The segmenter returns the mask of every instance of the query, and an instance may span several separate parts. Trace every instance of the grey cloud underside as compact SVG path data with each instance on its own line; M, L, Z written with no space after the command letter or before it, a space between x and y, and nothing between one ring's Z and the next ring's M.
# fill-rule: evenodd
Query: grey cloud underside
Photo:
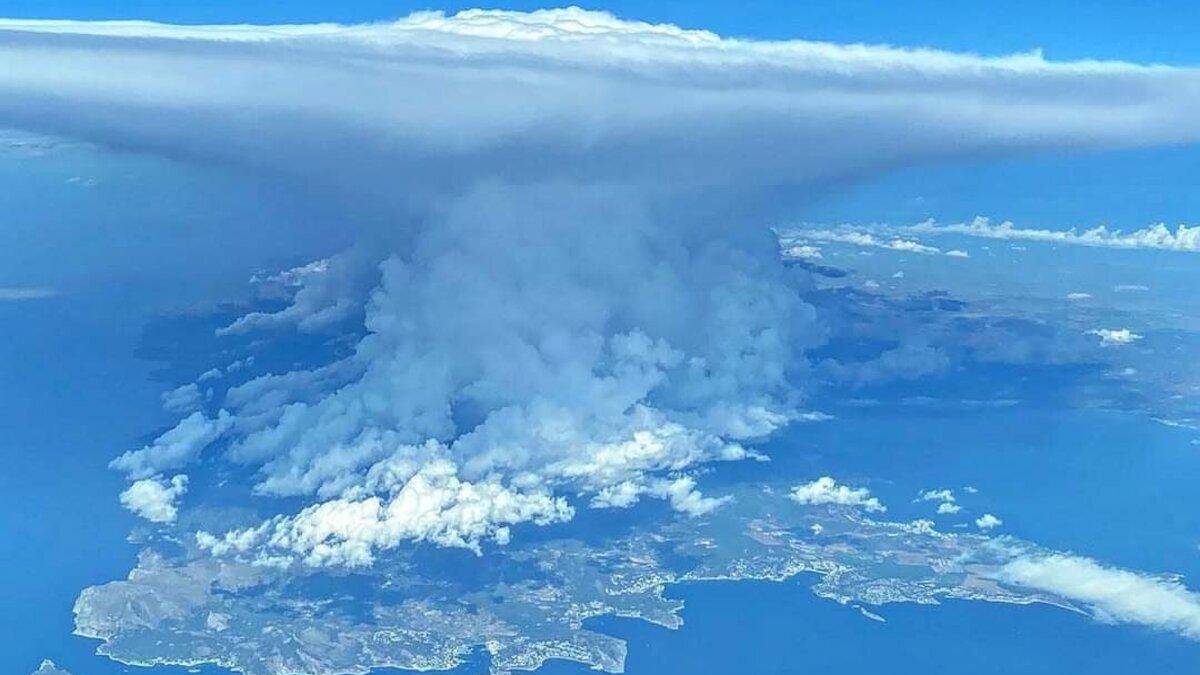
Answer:
M427 16L367 27L196 29L169 26L20 22L0 23L0 124L69 135L119 146L320 176L323 185L353 192L382 191L403 181L408 200L421 202L485 178L535 182L550 177L629 184L659 194L719 188L725 196L763 187L811 185L929 159L1052 147L1108 147L1195 140L1200 127L1191 111L1200 99L1200 76L1194 70L1107 63L1052 63L1033 55L992 59L935 52L801 42L757 43L657 27L635 27L599 14L566 10L534 15L488 13L441 18Z

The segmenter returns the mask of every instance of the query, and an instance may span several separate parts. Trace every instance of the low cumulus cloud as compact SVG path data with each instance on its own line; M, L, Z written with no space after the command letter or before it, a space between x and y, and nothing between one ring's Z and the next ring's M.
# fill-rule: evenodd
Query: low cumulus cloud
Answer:
M577 508L621 508L652 497L696 518L721 508L725 498L701 492L698 476L709 463L759 458L754 443L793 422L809 419L806 350L826 335L815 310L799 296L812 282L803 270L783 267L770 225L836 184L902 165L1053 149L1097 149L1192 141L1200 137L1200 73L1189 69L1100 62L1054 63L1033 54L997 58L879 47L724 39L711 33L620 20L603 13L569 9L527 13L473 10L452 16L428 12L384 24L262 27L23 21L0 21L0 125L304 181L307 199L328 200L346 219L327 228L358 245L264 281L285 290L286 307L249 313L218 330L227 339L268 329L319 332L350 320L361 324L351 355L323 366L262 375L225 393L218 412L197 409L150 444L119 456L111 465L151 491L161 476L211 453L253 478L255 495L300 498L306 506L243 529L202 534L200 542L215 552L321 565L368 565L377 553L413 539L477 550L486 542L506 543L521 523L546 524L569 520ZM794 492L795 499L884 509L868 492L823 478ZM945 371L945 355L929 346L908 345L893 360L921 355L921 373ZM843 377L868 383L902 365L886 361ZM911 253L940 252L908 238L870 244ZM815 246L795 255L815 259Z
M32 673L32 675L70 675L70 673L64 669L60 668L50 659L44 659L37 670Z
M178 413L190 413L200 408L204 401L205 397L197 383L193 382L178 387L163 393L160 397L165 410Z
M110 468L124 472L132 479L144 479L166 470L182 467L197 458L200 452L230 428L232 421L230 415L223 410L216 418L210 418L200 411L196 411L162 434L151 443L140 449L125 452L110 463Z
M136 481L120 494L120 501L123 506L138 516L157 523L173 523L177 517L177 500L187 491L188 477L181 474L173 477L169 480L159 477L143 479Z
M783 232L781 238L786 243L794 240L839 243L848 244L865 248L881 248L894 251L927 255L942 253L940 249L919 243L913 240L896 237L880 238L870 233L850 230L811 229L813 230L791 230ZM961 257L962 251L955 251L956 257ZM805 247L801 244L797 245L802 252Z
M959 513L963 508L957 503L957 498L951 489L934 489L921 491L918 495L917 501L928 502L937 502L936 512L940 515L951 515Z
M853 487L837 483L832 477L824 476L811 482L798 485L792 489L789 496L798 503L808 505L834 505L859 507L869 512L883 512L887 510L878 498L872 496L867 488Z
M1143 338L1141 334L1136 333L1127 328L1114 329L1103 328L1086 331L1089 335L1093 335L1099 337L1103 346L1118 346L1131 344Z
M975 520L975 523L978 528L985 531L991 530L1002 525L1003 521L998 517L990 513L985 513Z
M1149 249L1200 253L1200 226L1177 225L1173 228L1161 222L1141 229L1125 231L1102 225L1087 229L1072 228L1055 230L1019 227L1010 221L995 222L980 215L967 223L940 223L930 220L912 225L898 226L885 224L841 225L835 228L807 226L780 230L782 239L788 243L818 242L839 243L865 248L876 248L920 254L940 254L952 257L969 258L969 253L958 249L944 250L913 238L919 236L932 238L941 235L956 235L999 240L1040 242L1063 245L1119 249ZM1024 249L1014 245L1015 251Z
M1104 566L1088 558L1057 554L1020 558L1008 563L1001 568L998 576L1002 581L1057 594L1086 606L1098 620L1115 623L1133 623L1173 632L1194 640L1200 640L1200 595L1189 590L1176 578L1151 575Z
M1162 222L1142 229L1130 231L1115 230L1103 225L1084 230L1073 229L1059 230L1020 228L1008 221L994 223L985 217L977 217L968 223L940 224L932 220L904 228L906 232L934 234L955 234L1002 240L1024 240L1083 246L1124 249L1155 249L1190 252L1200 252L1200 226L1177 225L1173 229Z

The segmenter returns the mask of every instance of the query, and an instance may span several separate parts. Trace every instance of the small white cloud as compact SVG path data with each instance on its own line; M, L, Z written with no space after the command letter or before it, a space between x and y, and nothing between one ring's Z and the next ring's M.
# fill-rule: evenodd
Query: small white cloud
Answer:
M225 367L224 374L232 374L248 368L254 365L255 361L255 356L247 356L249 357L232 362Z
M50 659L43 660L38 669L31 675L71 675L68 671L59 667Z
M916 241L898 237L882 238L868 232L848 229L809 229L781 231L780 236L786 243L806 239L815 241L847 244L864 248L878 248L901 252L915 253L925 255L941 253L940 249L922 244Z
M1113 287L1114 292L1144 292L1149 290L1148 286L1140 284L1118 284Z
M943 515L949 515L958 513L963 509L956 502L956 497L951 489L938 489L936 490L925 490L920 492L916 501L931 502L939 502L936 513Z
M1092 298L1092 296L1090 293L1082 292L1071 292L1066 295L1066 299L1074 301L1084 300Z
M1200 596L1189 590L1175 578L1145 574L1103 566L1088 558L1060 554L1020 557L999 569L998 578L1004 582L1053 593L1086 606L1098 620L1113 623L1133 623L1176 633L1194 640L1200 640Z
M656 481L647 492L652 495L667 499L675 510L694 517L705 515L732 500L729 496L717 498L703 496L696 488L696 482L693 478L686 476L671 480Z
M963 250L954 249L952 250L946 251L945 255L950 257L963 258L970 258L969 253Z
M1112 346L1127 345L1143 338L1143 336L1133 332L1127 328L1119 329L1096 329L1087 331L1087 334L1100 337L1102 346Z
M1002 520L996 516L990 513L986 513L975 520L975 523L978 528L985 531L993 529L1003 524Z
M912 240L905 240L897 238L886 242L882 247L892 250L904 252L909 252L921 254L931 254L938 253L940 250L935 247L924 245Z
M191 461L206 447L228 430L233 424L232 416L222 409L216 418L209 418L200 412L195 412L182 420L174 427L160 435L153 443L135 451L128 451L112 461L109 467L124 472L132 479L148 478L165 470L181 467Z
M789 496L798 503L809 505L821 505L830 504L860 507L869 512L882 512L887 510L877 498L873 497L866 488L854 488L839 484L831 477L825 476L811 482L795 486Z
M782 254L785 259L818 260L823 258L820 248L810 245L797 244L784 249Z
M934 490L926 490L919 492L918 497L918 501L929 501L952 502L956 499L952 491L948 489L938 489Z
M916 519L903 526L906 530L912 533L921 535L934 536L938 535L933 521L926 519Z
M223 374L221 370L217 368L212 368L198 376L197 382L204 382L220 378Z
M164 409L171 412L180 413L190 413L200 408L203 402L204 397L196 383L189 383L172 390L163 393L161 397Z
M1081 231L1076 229L1056 230L1018 228L1012 222L1006 221L996 224L983 217L977 217L968 223L939 224L932 220L898 229L905 233L956 234L1002 240L1021 240L1071 245L1126 249L1158 249L1180 251L1200 251L1200 226L1180 225L1173 230L1161 223L1135 231L1125 232L1101 226ZM1022 251L1026 250L1024 246L1012 245L1012 250Z
M159 523L170 523L175 521L177 516L176 502L187 491L188 477L184 475L176 475L168 481L159 476L136 481L120 494L120 502L124 507L142 518Z

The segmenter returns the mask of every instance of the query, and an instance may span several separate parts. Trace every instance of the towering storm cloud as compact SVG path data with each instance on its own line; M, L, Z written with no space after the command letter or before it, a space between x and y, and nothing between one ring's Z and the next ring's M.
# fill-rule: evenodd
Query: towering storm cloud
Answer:
M413 539L473 549L510 540L514 524L566 522L581 508L625 508L646 497L663 499L681 513L701 515L722 507L727 497L697 490L697 474L709 463L757 458L754 442L815 414L806 407L806 348L822 340L824 327L798 293L812 283L805 271L782 266L769 224L832 186L889 169L925 162L1062 148L1094 149L1192 141L1200 137L1200 71L1097 62L1053 63L1036 54L994 58L878 47L742 41L568 8L524 14L484 11L418 14L394 23L361 26L181 27L141 23L0 22L0 125L192 161L233 165L293 181L346 215L329 229L351 232L358 245L277 277L295 293L291 307L249 314L219 331L223 336L284 327L313 332L361 314L366 330L350 356L319 367L265 375L232 389L209 410L191 411L172 431L112 463L141 486L179 485L153 519L173 521L197 483L184 475L195 461L212 457L254 475L254 492L264 497L300 497L306 505L234 531L196 533L203 549L278 564L368 566L379 552Z
M181 27L142 23L0 22L0 123L46 132L69 134L112 145L302 173L329 188L376 191L375 198L429 206L482 180L530 183L552 179L616 184L657 195L716 190L729 202L751 202L746 191L784 190L937 158L1062 147L1107 147L1194 140L1200 127L1192 111L1200 95L1200 75L1195 70L1093 62L1053 63L1036 54L996 58L864 46L731 40L706 32L620 21L606 14L569 9L529 13L469 11L451 17L425 12L394 23L361 26Z

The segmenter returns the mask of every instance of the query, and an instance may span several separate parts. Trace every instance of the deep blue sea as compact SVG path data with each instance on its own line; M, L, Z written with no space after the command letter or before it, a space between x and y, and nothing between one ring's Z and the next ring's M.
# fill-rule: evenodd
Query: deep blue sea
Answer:
M161 410L159 394L181 382L158 372L163 365L138 357L146 325L164 308L146 297L178 297L189 288L131 288L120 285L194 257L213 258L208 283L240 284L261 259L225 259L206 247L202 220L185 218L203 205L209 220L226 220L218 190L197 193L189 173L170 173L149 189L114 187L103 200L84 192L63 195L64 180L94 167L0 163L1 177L26 188L0 195L5 212L32 215L0 233L0 266L15 280L44 283L62 290L60 296L25 302L0 302L0 542L0 675L27 675L46 657L79 675L143 672L94 655L96 642L72 636L72 605L81 588L124 577L134 564L137 547L125 540L136 520L116 502L124 482L105 467L112 457L144 442L176 419ZM794 426L764 446L772 461L725 465L705 480L705 490L717 495L723 481L797 482L831 474L846 484L868 486L889 508L889 519L932 518L945 531L974 530L973 520L986 511L1004 519L998 532L1129 568L1184 574L1194 588L1200 578L1200 511L1194 508L1200 465L1196 433L1134 414L1071 408L1035 396L1016 407L950 411L918 406L830 407L835 420ZM955 602L935 607L900 605L872 608L888 622L872 622L854 609L813 597L803 576L784 583L713 583L671 588L668 593L686 600L683 629L671 631L631 620L601 619L588 624L629 640L628 673L638 674L878 672L905 673L1200 673L1200 646L1173 635L1130 626L1106 626L1055 608ZM1181 257L1151 268L1142 257L1109 271L1102 288L1151 278L1154 289L1193 301L1194 267ZM934 503L913 501L921 489L954 489L964 512L950 517L934 517ZM165 243L136 255L118 255L153 222L170 222L175 230L150 232ZM157 193L153 216L125 221L135 194ZM235 225L251 217L281 224L261 237L275 236L293 223L265 209L227 219ZM1058 279L1058 253L1043 251L1035 267ZM906 283L951 286L952 279L922 277L910 267ZM584 673L577 664L551 663L544 673ZM100 177L115 184L131 168L118 164ZM37 216L36 206L60 199L57 212ZM462 672L486 672L479 654ZM1007 259L996 258L985 269L1010 271ZM1081 289L1078 275L1052 295ZM74 246L76 236L87 236L88 247ZM192 296L220 295L192 287ZM989 260L974 247L975 261Z
M1200 455L1189 432L1134 415L1095 412L1018 408L940 414L892 410L841 411L833 421L798 425L765 446L773 461L723 467L723 480L807 479L828 473L852 484L868 485L889 507L889 518L933 517L946 531L989 511L1005 520L1000 532L1124 566L1200 577L1200 555L1194 533L1200 530L1200 514L1189 508L1200 473ZM101 675L137 671L92 655L96 642L72 636L72 603L81 587L123 577L134 563L136 547L124 539L134 521L115 502L121 481L104 466L121 449L142 441L160 420L154 365L132 355L141 331L133 316L114 322L114 309L74 298L20 306L0 304L9 333L0 346L0 443L7 465L0 497L0 517L7 540L18 541L0 560L0 619L6 646L0 653L0 672L24 674L48 656L78 675ZM811 596L811 578L802 577L783 583L750 582L697 584L671 588L669 594L686 600L684 628L674 632L632 620L600 619L590 625L629 640L628 673L807 673L837 667L843 672L949 673L1178 672L1185 663L1200 668L1200 649L1184 639L1135 627L1101 625L1056 608L953 602L938 607L899 605L872 608L888 622L869 621L854 609ZM917 490L953 488L965 510L957 516L935 518L931 502L913 503ZM585 672L581 666L553 662L543 673ZM462 672L486 672L479 655Z

